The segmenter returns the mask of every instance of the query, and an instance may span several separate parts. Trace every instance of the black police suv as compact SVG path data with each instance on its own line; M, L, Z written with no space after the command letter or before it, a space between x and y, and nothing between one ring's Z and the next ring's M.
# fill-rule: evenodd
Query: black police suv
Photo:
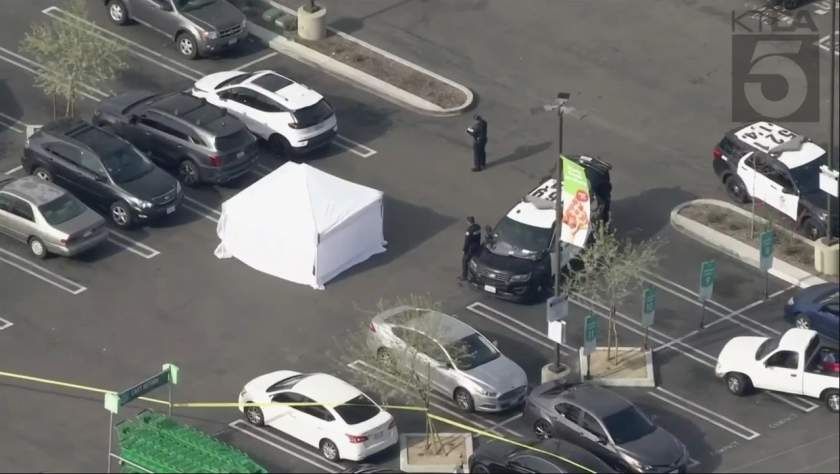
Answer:
M257 140L240 120L206 101L184 92L180 92L157 95L150 92L134 91L101 100L94 114L94 123L111 128L119 135L133 144L162 167L177 171L178 178L186 185L191 186L201 183L225 183L250 172L256 165L258 154Z
M485 242L480 251L469 263L468 280L472 287L498 298L518 302L528 302L540 299L552 288L555 262L554 257L559 236L555 227L556 216L555 201L560 194L555 178L545 178L541 184L527 195L502 218L492 231L492 242ZM612 188L610 180L611 165L599 158L582 155L566 156L581 165L585 171L589 183L591 199L591 221L608 222ZM578 247L563 243L561 247L561 269L581 251Z
M728 131L713 151L713 170L724 185L730 198L737 203L747 203L753 200L765 204L774 219L791 225L806 237L815 240L828 235L828 207L831 200L832 222L831 236L837 236L839 225L838 199L819 188L820 168L828 163L827 153L824 149L807 138L773 123L763 121L745 124Z
M177 180L157 167L143 154L130 144L111 132L74 118L54 120L45 125L27 139L21 161L23 169L28 173L54 183L67 190L94 208L106 209L112 222L121 228L174 213L183 197L183 192Z

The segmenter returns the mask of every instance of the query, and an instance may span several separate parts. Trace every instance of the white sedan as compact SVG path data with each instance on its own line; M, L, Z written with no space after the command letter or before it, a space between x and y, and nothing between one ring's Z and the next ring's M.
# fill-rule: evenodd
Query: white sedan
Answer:
M318 448L326 459L332 461L343 460L360 461L398 443L398 432L395 419L363 393L351 385L333 376L321 373L307 374L285 370L271 373L258 377L247 384L239 396L239 407L249 423L258 426L270 426L311 446ZM279 405L282 403L314 404L299 406Z
M322 95L308 87L270 70L250 73L241 71L228 71L211 74L197 81L189 92L194 96L205 99L210 103L224 109L244 122L253 134L267 141L275 154L296 155L327 145L336 136L338 128L335 111Z

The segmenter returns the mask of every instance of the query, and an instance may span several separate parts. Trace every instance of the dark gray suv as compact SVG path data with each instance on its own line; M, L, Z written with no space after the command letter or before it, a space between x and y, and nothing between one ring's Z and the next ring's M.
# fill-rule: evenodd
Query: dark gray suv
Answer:
M101 100L96 109L93 122L100 126L111 129L145 153L160 166L177 172L179 178L185 185L192 186L201 183L219 184L233 180L251 171L256 164L258 157L257 140L240 120L206 101L181 92L158 95L143 91L134 91Z
M103 0L108 9L110 20L119 25L125 25L132 19L168 37L175 42L179 53L189 59L216 54L240 44L248 37L246 18L240 10L224 0Z

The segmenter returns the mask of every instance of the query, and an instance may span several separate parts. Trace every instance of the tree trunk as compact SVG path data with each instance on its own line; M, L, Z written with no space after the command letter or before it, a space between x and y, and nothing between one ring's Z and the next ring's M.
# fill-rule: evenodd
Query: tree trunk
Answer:
M53 118L56 119L57 117L57 99L55 91L54 93L53 91L52 96Z
M613 315L611 310L610 312L608 323L608 328L607 335L608 333L607 348L607 360L610 361L612 360L611 353L612 355L612 332L611 328L613 323Z
M66 97L65 113L65 117L70 117L70 101L69 97L70 96Z
M615 364L620 363L619 356L620 358L619 349L619 342L617 332L617 326L615 321L616 311L617 313L615 301L611 301L610 306L610 326L609 330L613 339L615 346Z

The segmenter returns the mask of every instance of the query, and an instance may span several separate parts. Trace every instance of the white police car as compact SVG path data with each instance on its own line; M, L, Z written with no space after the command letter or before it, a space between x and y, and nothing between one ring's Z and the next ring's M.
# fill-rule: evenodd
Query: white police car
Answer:
M819 188L820 167L827 164L827 154L825 150L805 137L773 123L761 121L747 124L729 131L714 149L713 169L724 184L731 199L739 203L746 203L754 200L764 203L806 236L813 240L827 235L827 201L830 196ZM837 234L837 218L833 217L832 236ZM837 215L837 198L833 198L832 215Z

